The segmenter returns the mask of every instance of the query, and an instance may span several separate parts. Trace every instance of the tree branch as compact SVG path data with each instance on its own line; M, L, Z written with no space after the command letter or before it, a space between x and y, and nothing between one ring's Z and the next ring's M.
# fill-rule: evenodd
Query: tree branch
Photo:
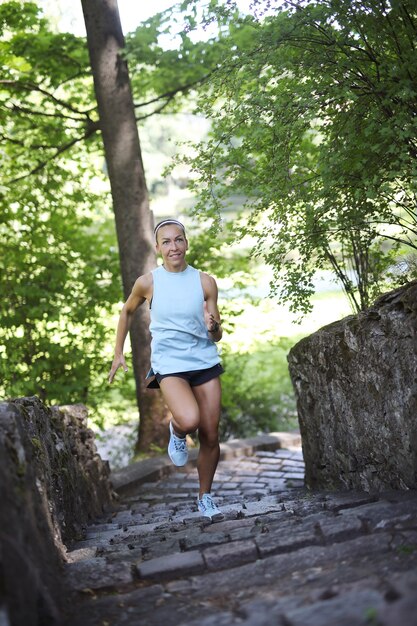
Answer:
M60 112L50 113L43 111L32 109L16 104L12 102L10 106L5 106L4 108L9 111L14 111L28 115L32 115L36 116L57 118L62 119L66 119L78 122L84 122L86 118L89 119L88 115L84 115L79 117L70 116Z
M19 81L13 80L0 80L0 85L7 85L15 87L22 90L31 91L35 91L40 93L60 106L70 111L79 115L85 115L89 113L92 109L85 111L81 111L77 109L68 103L58 98L51 93L41 87L35 83L27 83Z
M69 142L59 147L54 153L54 154L40 162L39 162L37 166L27 173L10 180L5 183L10 185L20 181L38 172L44 168L48 163L52 161L58 156L69 149L77 143L81 141L86 139L96 131L90 129L81 136L77 137L73 139Z
M170 101L179 93L185 93L193 88L194 86L202 84L208 80L211 75L217 71L217 67L201 78L194 81L186 85L183 85L179 87L159 95L145 102L134 104L135 108L144 107L159 101L163 99L167 99Z
M15 145L18 145L22 147L29 147L25 144L23 140L20 140L6 135L2 133L1 135L0 133L0 139L3 141L11 143ZM30 144L30 148L39 149L47 149L51 148L51 146L47 144Z
M148 118L154 115L161 113L169 104L174 98L174 96L172 96L158 108L149 113L142 116L136 117L136 121L140 121Z

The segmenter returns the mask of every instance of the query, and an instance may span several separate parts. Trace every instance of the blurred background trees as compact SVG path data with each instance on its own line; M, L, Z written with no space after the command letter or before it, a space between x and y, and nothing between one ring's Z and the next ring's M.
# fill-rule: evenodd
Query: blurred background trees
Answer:
M415 44L417 32L417 15L415 2L374 0L313 2L307 1L284 2L281 9L272 9L270 3L254 2L255 14L238 17L230 4L220 8L222 17L229 11L230 44L223 46L222 62L200 96L197 109L211 120L210 140L197 144L197 159L186 159L196 174L194 185L199 197L195 210L220 221L225 204L237 193L245 197L240 235L250 234L256 241L256 253L274 268L274 291L295 310L308 311L317 271L330 268L341 284L355 312L366 308L380 291L408 278L404 256L416 250L417 51ZM401 270L396 262L403 256Z
M4 393L11 396L38 394L42 400L68 402L89 402L92 393L100 387L99 376L104 372L103 347L108 327L107 319L115 302L119 300L118 255L107 222L109 211L104 171L97 161L97 140L94 135L97 121L86 47L74 35L53 33L35 3L12 2L0 4L0 24L2 41L0 49L2 72L0 100L1 120L1 243L0 270L1 351L1 385Z

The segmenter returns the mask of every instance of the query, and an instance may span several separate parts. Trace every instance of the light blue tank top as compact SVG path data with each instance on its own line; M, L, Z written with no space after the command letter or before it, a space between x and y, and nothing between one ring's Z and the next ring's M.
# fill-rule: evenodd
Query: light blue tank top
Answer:
M199 271L188 265L183 272L169 272L162 265L152 271L153 277L153 294L150 312L151 319L150 330L152 336L151 347L151 365L154 373L165 374L177 372L193 371L212 367L220 362L216 344L211 340L204 321L204 295Z

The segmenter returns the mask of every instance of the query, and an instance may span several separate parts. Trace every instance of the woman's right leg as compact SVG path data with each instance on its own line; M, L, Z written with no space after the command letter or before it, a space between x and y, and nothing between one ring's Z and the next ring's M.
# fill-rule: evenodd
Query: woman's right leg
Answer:
M187 434L197 430L200 423L200 417L199 406L188 382L180 377L170 376L163 378L160 382L160 387L165 401L172 415L172 424L175 432L179 437L183 437Z

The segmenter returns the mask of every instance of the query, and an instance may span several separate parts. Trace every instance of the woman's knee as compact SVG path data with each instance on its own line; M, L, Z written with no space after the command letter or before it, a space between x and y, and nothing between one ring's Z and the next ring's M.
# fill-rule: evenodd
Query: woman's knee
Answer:
M199 439L200 443L208 447L212 447L213 448L219 445L219 440L218 425L214 425L209 428L199 428Z
M178 413L173 415L174 428L177 427L177 429L185 433L192 433L196 431L199 427L199 414L193 411L184 412Z

